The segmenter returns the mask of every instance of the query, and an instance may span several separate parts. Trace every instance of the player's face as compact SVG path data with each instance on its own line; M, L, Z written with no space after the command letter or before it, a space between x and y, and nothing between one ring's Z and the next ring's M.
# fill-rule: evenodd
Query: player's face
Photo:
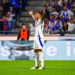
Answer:
M26 28L26 26L24 24L22 28L24 31Z
M37 21L40 17L41 19L41 15L38 13L35 14L35 18Z

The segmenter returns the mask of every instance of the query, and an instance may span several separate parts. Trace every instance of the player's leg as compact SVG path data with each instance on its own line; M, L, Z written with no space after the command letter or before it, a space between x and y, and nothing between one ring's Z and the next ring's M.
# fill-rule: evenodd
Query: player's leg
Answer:
M35 52L35 67L38 68L38 63L39 57L37 52Z
M40 43L38 39L37 44L39 49L37 50L40 58L41 66L39 69L44 69L45 67L44 66L44 62L43 51L42 53L43 49L43 48ZM42 38L41 40L42 44L44 44L44 40Z
M42 52L39 52L40 61L41 63L41 67L38 69L45 69L44 63L44 59L43 54Z
M39 68L38 64L39 56L37 51L35 50L34 49L35 57L35 66L32 68L30 69L38 69Z

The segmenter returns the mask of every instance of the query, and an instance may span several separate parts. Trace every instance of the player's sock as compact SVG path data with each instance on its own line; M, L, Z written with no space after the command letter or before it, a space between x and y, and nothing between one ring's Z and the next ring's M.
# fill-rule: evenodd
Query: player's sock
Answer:
M40 59L41 63L41 67L44 68L44 60L43 53L41 52L39 52Z
M38 65L38 60L39 58L38 53L35 53L35 66L37 69Z

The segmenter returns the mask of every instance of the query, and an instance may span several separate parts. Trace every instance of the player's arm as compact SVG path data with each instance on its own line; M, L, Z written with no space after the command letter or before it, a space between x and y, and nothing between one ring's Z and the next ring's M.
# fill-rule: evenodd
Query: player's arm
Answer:
M29 12L29 15L32 16L32 17L35 21L35 16L33 12L33 10Z
M46 15L45 9L43 9L42 18L40 19L44 20L45 19L45 15Z

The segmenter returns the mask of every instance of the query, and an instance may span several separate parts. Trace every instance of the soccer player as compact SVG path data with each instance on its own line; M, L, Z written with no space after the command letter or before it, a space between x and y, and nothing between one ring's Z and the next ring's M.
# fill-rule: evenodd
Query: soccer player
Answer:
M33 11L31 11L28 13L32 16L35 21L35 35L34 42L34 46L35 60L35 67L31 68L32 69L42 69L46 68L44 66L44 61L43 54L42 50L43 52L44 39L43 31L44 25L44 14L43 16L41 12L37 12L34 16ZM41 66L40 68L39 68L38 61L38 60L40 56Z

